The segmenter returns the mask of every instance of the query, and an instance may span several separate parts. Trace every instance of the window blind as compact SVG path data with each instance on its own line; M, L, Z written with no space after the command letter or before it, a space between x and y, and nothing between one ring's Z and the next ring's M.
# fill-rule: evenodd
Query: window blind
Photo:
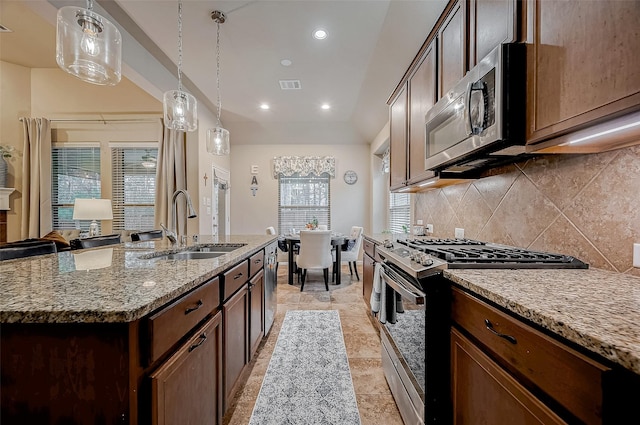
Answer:
M304 229L307 224L315 218L319 224L325 224L331 229L330 216L330 177L324 173L321 177L309 176L305 177L291 176L279 176L279 194L278 225L280 234L288 233L292 228L297 230Z
M53 229L70 229L79 228L83 230L88 230L90 221L76 221L72 220L74 202L76 198L101 198L100 153L100 147L87 147L53 146L52 151L52 220Z
M156 181L156 168L143 166L144 161L146 165L154 161L148 161L149 157L157 158L157 148L123 147L111 147L112 163L112 194L113 218L112 227L114 231L123 230L138 230L142 231L154 229L154 220Z
M404 233L403 225L409 228L410 222L410 193L390 193L389 200L389 219L388 228L393 233Z

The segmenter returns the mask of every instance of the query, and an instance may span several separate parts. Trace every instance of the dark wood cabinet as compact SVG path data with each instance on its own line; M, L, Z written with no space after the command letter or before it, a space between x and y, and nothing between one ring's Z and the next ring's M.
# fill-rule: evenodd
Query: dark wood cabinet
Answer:
M408 101L407 82L397 95L390 105L390 189L395 190L406 186L407 176L407 148L408 144L407 139L408 130L407 125L408 121L407 112Z
M248 285L245 280L245 284L223 304L223 325L224 381L224 410L228 409L231 399L240 385L241 385L240 378L245 367L248 363L249 303L249 296Z
M453 424L501 424L522 425L545 424L562 424L566 423L515 379L506 372L480 349L454 328L451 333L451 393L453 409Z
M470 0L468 12L469 19L468 68L471 69L481 60L497 46L503 43L516 41L518 36L517 27L518 0Z
M249 359L251 359L255 354L264 334L264 271L261 269L256 275L252 277L249 283L250 315L249 313L249 344L250 352Z
M369 306L371 294L373 290L373 283L375 267L375 248L376 244L372 241L368 239L363 239L363 288L363 298L368 307Z
M592 2L547 0L541 1L527 1L527 22L528 66L527 70L528 90L528 125L527 144L533 144L620 114L640 109L640 37L636 29L640 20L640 7L637 1L598 1Z
M409 81L409 105L408 168L408 183L413 184L434 176L433 171L425 171L425 114L435 104L437 93L436 69L437 63L435 43L431 43L426 49L422 59Z
M438 98L442 98L465 74L467 70L467 45L465 11L465 0L460 0L452 8L438 31Z
M222 313L218 312L201 326L192 337L188 340L156 370L150 375L152 399L152 425L187 424L221 424L222 413L221 390L222 374Z

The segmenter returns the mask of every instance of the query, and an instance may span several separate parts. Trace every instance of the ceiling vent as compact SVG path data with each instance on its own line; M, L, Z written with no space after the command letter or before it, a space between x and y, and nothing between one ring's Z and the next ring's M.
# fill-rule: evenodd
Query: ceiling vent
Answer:
M301 89L301 85L300 80L279 80L281 90L299 90Z
M8 28L1 24L0 25L0 33L7 32L13 32L12 30Z

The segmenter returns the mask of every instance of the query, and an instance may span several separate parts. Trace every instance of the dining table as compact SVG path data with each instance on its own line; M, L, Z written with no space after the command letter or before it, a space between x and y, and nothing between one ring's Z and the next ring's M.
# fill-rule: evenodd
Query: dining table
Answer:
M294 267L290 266L294 264L294 248L296 243L300 243L300 237L299 232L295 234L284 235L288 248L288 285L294 285L293 281ZM341 277L340 268L342 247L348 240L346 236L336 233L332 233L331 238L331 244L334 248L335 246L337 270L335 281L336 286L341 284Z

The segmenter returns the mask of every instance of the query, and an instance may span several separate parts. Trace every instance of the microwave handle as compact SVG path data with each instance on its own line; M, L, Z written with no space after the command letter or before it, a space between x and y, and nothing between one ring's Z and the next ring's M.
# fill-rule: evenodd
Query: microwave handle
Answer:
M478 81L469 84L467 88L466 99L466 109L465 113L467 117L468 123L467 131L471 134L477 135L482 133L485 129L487 118L487 112L488 92L486 83L482 81ZM473 91L480 91L482 94L482 104L483 108L482 113L482 122L478 126L472 121L471 112L471 96Z

